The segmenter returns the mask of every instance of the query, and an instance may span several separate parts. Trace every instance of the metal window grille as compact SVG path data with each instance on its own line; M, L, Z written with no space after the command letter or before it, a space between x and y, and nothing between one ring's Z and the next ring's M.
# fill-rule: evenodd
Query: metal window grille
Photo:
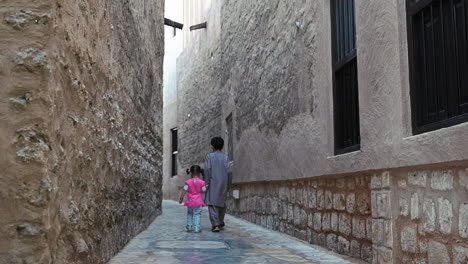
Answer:
M175 129L171 129L172 144L171 148L172 152L171 161L171 170L172 176L176 176L178 173L177 157L178 151L178 131L176 127Z
M468 0L407 0L408 33L411 85L411 96L413 124L413 129L415 134L426 132L468 121Z
M334 111L335 152L337 154L347 153L352 151L359 150L360 146L359 112L357 63L356 40L355 9L355 5L354 0L332 0L332 31L333 53Z

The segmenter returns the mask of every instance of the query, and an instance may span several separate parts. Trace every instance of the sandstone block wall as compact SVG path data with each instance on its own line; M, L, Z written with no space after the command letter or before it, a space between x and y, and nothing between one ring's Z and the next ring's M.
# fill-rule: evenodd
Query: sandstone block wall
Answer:
M447 167L434 170L418 170L395 174L395 182L397 186L394 192L394 200L399 209L395 215L396 239L396 250L402 254L397 254L396 263L468 263L468 169L464 167Z
M233 187L240 190L240 200L230 199L228 205L229 213L267 228L282 232L317 245L325 247L332 251L369 262L372 262L372 228L370 176L358 176L345 178L265 183L243 184Z
M135 235L146 227L160 212L161 199L162 101L161 95L163 46L163 1L52 1L40 0L34 1L14 0L0 3L0 143L0 167L2 171L0 185L0 263L42 264L47 263L104 263L119 250Z
M424 170L400 170L380 172L369 176L356 176L350 175L343 177L282 182L238 184L233 187L241 192L239 200L229 197L228 210L232 214L267 228L279 231L320 246L325 247L335 252L357 258L369 263L430 264L453 263L459 264L468 262L468 175L466 166L433 168Z

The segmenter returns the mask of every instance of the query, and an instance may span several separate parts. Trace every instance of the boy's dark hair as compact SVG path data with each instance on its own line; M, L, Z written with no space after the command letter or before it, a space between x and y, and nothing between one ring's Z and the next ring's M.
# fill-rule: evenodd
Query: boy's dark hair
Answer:
M198 165L193 165L189 168L191 169L187 169L187 174L191 174L190 173L193 175L201 175L199 174L203 175L204 174L204 170Z
M212 147L216 150L222 150L224 146L224 140L220 137L214 137L213 139L212 137L211 143Z

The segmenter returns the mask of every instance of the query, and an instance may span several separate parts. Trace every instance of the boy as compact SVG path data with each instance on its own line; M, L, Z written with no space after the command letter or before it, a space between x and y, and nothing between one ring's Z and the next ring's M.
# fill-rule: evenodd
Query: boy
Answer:
M212 226L212 232L219 232L224 226L224 219L226 211L226 207L225 203L227 198L228 191L230 187L232 180L231 176L232 162L230 162L228 156L222 152L224 145L224 140L220 137L214 137L211 141L211 145L213 152L207 155L205 165L205 177L206 183L209 187L206 196L205 202L208 206L210 219Z

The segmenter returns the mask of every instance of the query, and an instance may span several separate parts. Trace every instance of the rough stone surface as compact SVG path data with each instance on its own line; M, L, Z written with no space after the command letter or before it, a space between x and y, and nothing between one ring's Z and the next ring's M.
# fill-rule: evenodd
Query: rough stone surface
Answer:
M463 169L465 170L460 170L459 175L459 182L460 186L464 187L467 191L468 189L468 169Z
M455 264L459 264L468 263L468 248L466 248L457 246L455 247L454 248L454 256L453 263Z
M411 197L411 219L418 219L419 217L420 206L419 203L419 197L418 193L413 193Z
M421 186L419 187L424 187L426 186L427 176L427 172L423 171L424 172L413 172L408 174L408 182L410 185Z
M401 246L403 251L413 253L417 253L418 249L417 236L417 231L416 226L410 226L412 227L407 227L402 230L400 235L401 241Z
M402 198L401 198L399 202L400 210L400 215L404 216L408 216L409 212L409 208L408 201L406 199Z
M459 232L460 236L464 238L468 238L468 203L463 203L465 204L460 205L459 214Z
M428 264L450 263L450 260L447 249L445 245L434 241L432 241L428 243Z
M105 263L122 248L135 235L146 228L161 211L162 90L163 32L164 9L162 0L109 1L9 0L0 2L0 154L0 168L2 172L0 187L0 263L36 264L57 263L84 264Z
M432 173L431 182L431 188L435 190L443 190L441 191L449 190L453 189L453 183L454 179L453 172L451 171L435 171Z
M442 198L438 198L437 203L438 201L438 216L440 228L441 233L450 234L452 231L452 219L453 217L452 204L449 200Z
M427 232L431 232L435 230L435 216L436 218L435 211L435 204L433 200L431 199L425 199L423 205L423 230Z

